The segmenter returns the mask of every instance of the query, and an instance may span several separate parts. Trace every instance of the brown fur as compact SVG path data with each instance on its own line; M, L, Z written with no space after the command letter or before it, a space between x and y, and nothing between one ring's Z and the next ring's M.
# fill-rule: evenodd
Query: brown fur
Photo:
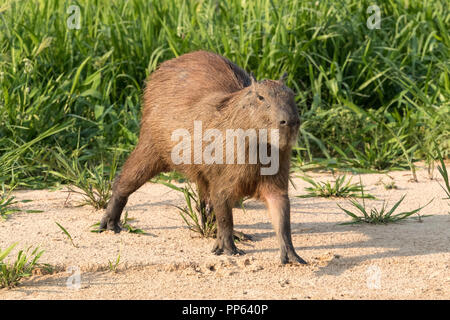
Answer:
M280 242L282 262L295 261L303 263L302 259L296 255L291 242L289 214L288 183L291 148L298 134L299 121L293 93L282 81L265 80L257 83L243 70L225 58L215 54L203 51L196 51L165 62L149 77L143 96L143 111L140 135L138 144L126 162L119 177L114 184L113 195L101 224L101 228L120 231L118 224L121 213L129 195L158 173L173 170L183 173L187 178L197 184L201 197L212 204L216 213L218 228L217 239L213 251L218 254L224 251L230 254L243 253L236 248L232 239L233 224L231 211L234 203L243 197L248 196L263 200L268 206ZM171 151L178 142L171 141L171 135L174 130L182 128L187 129L193 138L193 129L194 121L202 121L203 132L211 127L220 130L225 138L225 129L279 129L280 134L279 151L280 167L277 174L268 176L260 175L261 164L193 164L174 164L171 159Z

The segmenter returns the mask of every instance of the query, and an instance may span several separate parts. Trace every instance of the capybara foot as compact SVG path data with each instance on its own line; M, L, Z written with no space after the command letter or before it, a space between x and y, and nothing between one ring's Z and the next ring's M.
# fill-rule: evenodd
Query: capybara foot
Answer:
M249 235L250 234L245 234L245 233L234 230L233 232L233 236L234 240L241 241L254 241L253 236Z
M304 260L299 256L298 256L294 250L290 250L285 253L281 255L281 264L293 263L296 264L306 264L308 263Z
M109 230L114 231L114 233L120 233L122 229L119 222L109 218L108 216L104 216L101 221L100 223L99 232L104 232L102 231Z
M231 240L230 242L217 239L211 252L217 255L220 255L224 253L228 255L243 255L246 253L245 252L237 248Z

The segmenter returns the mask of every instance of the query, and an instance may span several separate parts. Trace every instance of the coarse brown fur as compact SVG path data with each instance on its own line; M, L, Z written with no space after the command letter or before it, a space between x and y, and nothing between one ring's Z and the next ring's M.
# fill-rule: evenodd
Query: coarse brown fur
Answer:
M113 195L101 223L101 229L120 231L119 220L129 195L158 173L174 170L182 173L190 180L197 184L201 198L212 205L217 219L218 230L216 242L213 251L217 254L224 252L231 254L242 253L234 244L232 236L233 231L232 208L235 202L247 196L262 200L268 207L280 244L282 262L305 262L295 253L291 239L288 184L291 148L296 139L299 126L299 120L292 90L285 86L284 81L265 80L258 83L242 69L225 58L213 53L202 51L196 51L165 62L149 77L143 96L143 110L139 142L125 164L113 187ZM279 152L279 171L273 175L261 175L261 169L264 165L260 163L230 164L207 164L191 155L191 162L176 164L172 161L171 152L179 142L172 140L172 133L180 128L185 129L194 137L194 121L201 121L203 132L209 129L218 129L225 138L227 129L279 129L279 146L271 152ZM248 139L246 143L246 160L249 160ZM192 141L191 150L195 148Z

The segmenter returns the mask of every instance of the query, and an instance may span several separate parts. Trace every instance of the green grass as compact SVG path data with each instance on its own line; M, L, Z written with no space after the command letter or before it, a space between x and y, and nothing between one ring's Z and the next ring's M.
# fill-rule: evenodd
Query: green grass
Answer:
M448 172L445 164L442 158L443 157L439 157L440 165L438 165L438 170L440 174L444 181L444 186L440 184L441 188L443 189L446 194L446 199L450 200L450 185Z
M346 181L346 175L336 177L333 185L329 182L317 182L310 178L306 176L301 176L299 177L313 186L304 188L309 192L306 195L296 196L300 198L321 197L329 198L330 197L342 197L340 198L354 197L375 198L369 194L365 194L362 192L363 188L361 182L358 184L351 184L352 177Z
M12 195L14 187L8 191L3 183L0 192L0 217L5 220L12 214L17 212L36 213L43 212L40 210L22 210L14 205L21 203L27 203L33 200L16 200L16 197Z
M128 217L128 211L126 211L122 220L122 227L130 233L139 234L147 234L146 232L141 229L137 228L134 227L129 224L129 221L133 221L134 219Z
M383 200L383 204L380 208L374 207L369 208L367 207L364 199L366 198L362 184L360 182L361 188L361 193L362 203L353 198L348 201L356 211L351 211L342 207L338 204L339 208L353 220L349 222L340 223L344 225L365 223L374 224L386 224L398 222L406 219L417 213L417 218L419 222L422 222L422 218L430 216L428 215L421 215L418 213L435 199L432 199L425 205L414 210L395 213L398 207L403 201L406 195L403 195L389 210L385 200Z
M450 18L447 0L417 1L396 0L377 2L381 10L381 29L369 30L366 25L369 15L365 12L372 1L336 1L264 0L260 1L172 0L137 0L131 1L81 0L74 3L52 0L21 1L7 0L0 5L0 182L30 188L41 188L68 180L64 177L50 174L48 161L60 147L66 157L79 148L80 171L88 168L92 171L117 153L120 164L137 142L144 79L163 61L197 49L210 50L226 56L261 79L278 77L287 71L287 84L296 91L298 108L302 123L297 147L293 154L294 167L354 168L361 172L377 170L410 169L415 179L415 162L432 156L435 147L441 149L444 159L450 155L450 125L449 34ZM69 16L66 11L70 4L79 4L81 11L81 30L68 30L66 23Z
M403 195L389 210L384 200L381 208L373 207L369 210L366 206L363 198L362 204L354 199L349 200L350 203L356 211L351 211L343 208L338 204L339 208L345 212L352 220L351 222L347 222L341 223L343 225L365 223L374 224L385 224L398 222L408 218L413 215L418 213L426 206L433 201L433 199L424 206L418 208L410 211L395 213L398 207L404 199L406 195ZM421 222L423 217L427 217L429 215L419 215L418 218Z
M0 288L10 288L15 286L19 283L22 278L28 277L32 275L32 271L37 267L37 263L43 252L36 248L29 254L31 247L26 250L20 250L14 262L4 262L5 259L16 246L17 242L11 245L11 246L4 250L0 249Z
M201 206L200 198L197 193L188 181L185 186L181 188L169 182L163 181L158 182L176 191L183 193L186 206L183 207L179 206L175 206L179 211L181 217L187 226L189 230L199 234L203 237L207 238L216 236L217 228L214 212L207 214L205 208ZM243 209L242 200L240 204Z
M445 200L450 200L450 181L447 169L444 161L441 155L440 151L438 151L438 159L440 163L440 165L438 165L438 171L442 178L444 182L444 185L443 185L439 183L446 195ZM450 202L449 205L450 207Z
M390 181L392 182L384 183L383 184L384 188L387 190L398 189L397 185L396 185L395 181Z
M74 242L72 237L68 231L60 224L57 222L54 223L62 230L62 231L70 241L72 245L76 248L78 247Z
M82 162L79 157L80 150L73 151L70 156L64 155L64 151L59 146L55 152L54 150L50 161L52 169L48 171L51 175L58 177L64 182L68 182L68 192L82 195L83 201L79 204L80 206L89 205L98 210L105 209L112 194L112 185L116 175L117 167L116 157L112 155L112 160L110 165L106 165L103 161L96 165L89 162Z
M109 268L110 271L116 273L118 269L118 265L120 264L120 260L121 256L120 253L119 253L115 261L112 261L108 260L108 264Z

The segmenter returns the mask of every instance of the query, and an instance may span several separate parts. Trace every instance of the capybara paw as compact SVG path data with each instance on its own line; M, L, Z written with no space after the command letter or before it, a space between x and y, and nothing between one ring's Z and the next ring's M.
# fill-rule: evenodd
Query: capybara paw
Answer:
M229 250L225 250L225 252L229 255L245 255L245 252L244 251L239 249L235 247L233 248L235 249Z
M228 255L243 255L246 253L245 252L237 248L234 244L234 243L231 245L224 245L224 243L220 241L216 240L216 242L211 252L217 255L220 255L224 253Z
M211 252L215 254L216 255L222 255L223 253L223 249L219 248L215 246L214 246Z
M302 264L304 265L309 264L294 252L296 251L291 251L281 256L281 264L293 263L294 264Z
M108 230L114 231L114 233L120 233L122 229L119 223L115 221L107 219L103 218L105 219L102 219L99 228L99 232L102 232Z

